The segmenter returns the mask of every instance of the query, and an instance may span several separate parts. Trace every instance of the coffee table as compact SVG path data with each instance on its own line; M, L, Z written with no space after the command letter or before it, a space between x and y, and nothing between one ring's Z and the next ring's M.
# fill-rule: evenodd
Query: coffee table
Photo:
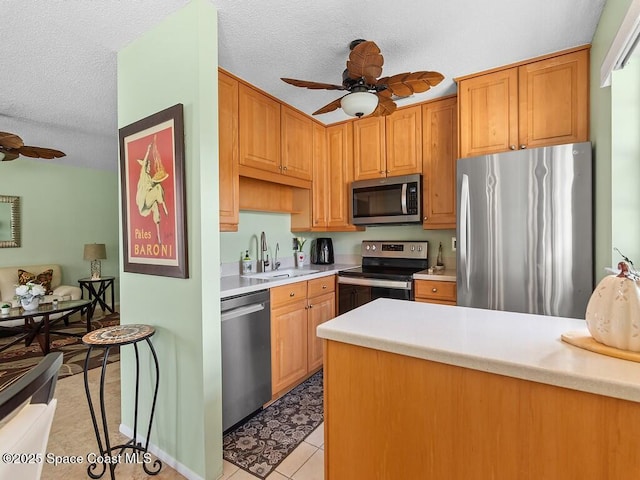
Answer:
M20 334L17 339L0 348L1 352L23 340L28 347L36 338L44 355L48 354L50 349L50 335L54 334L81 338L85 333L72 333L51 329L61 321L68 321L69 316L77 312L86 315L86 333L91 332L91 320L93 311L90 307L91 300L78 300L60 301L55 309L51 303L41 304L37 310L25 310L21 307L13 307L8 315L0 315L0 332L8 332ZM24 320L23 325L4 325L7 321ZM55 318L50 317L55 314L61 314Z

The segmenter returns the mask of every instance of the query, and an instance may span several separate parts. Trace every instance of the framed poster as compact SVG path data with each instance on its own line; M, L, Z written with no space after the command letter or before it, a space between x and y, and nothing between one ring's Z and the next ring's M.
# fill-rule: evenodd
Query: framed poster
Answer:
M183 104L178 104L124 127L119 130L122 208L122 219L124 271L154 275L188 278L187 235L186 222Z

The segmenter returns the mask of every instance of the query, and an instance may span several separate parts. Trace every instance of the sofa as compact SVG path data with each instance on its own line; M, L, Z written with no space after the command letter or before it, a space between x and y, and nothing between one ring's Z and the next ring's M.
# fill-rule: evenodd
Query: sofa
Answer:
M19 285L19 270L32 273L36 278L52 269L52 274L50 277L50 294L44 297L44 302L50 302L53 298L57 298L61 300L76 300L81 298L82 292L79 286L62 285L62 271L60 265L54 264L44 264L42 265L35 265L4 267L0 267L0 302L6 302L10 303L14 306L18 306L18 301L14 298L16 285ZM35 279L34 283L42 283Z

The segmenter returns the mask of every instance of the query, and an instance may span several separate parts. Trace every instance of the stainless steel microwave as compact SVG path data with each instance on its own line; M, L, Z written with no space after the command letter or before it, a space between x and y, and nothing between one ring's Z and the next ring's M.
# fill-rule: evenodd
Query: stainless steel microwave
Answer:
M351 183L350 192L351 203L350 214L350 220L353 225L361 225L400 224L418 223L422 221L421 214L422 196L422 179L420 174L391 177L381 179L356 181Z

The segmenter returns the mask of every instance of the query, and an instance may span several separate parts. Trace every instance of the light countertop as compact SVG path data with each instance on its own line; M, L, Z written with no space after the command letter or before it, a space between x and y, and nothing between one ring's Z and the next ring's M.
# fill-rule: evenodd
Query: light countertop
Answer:
M221 288L221 298L226 298L237 295L249 293L256 291L296 282L309 280L335 274L342 270L356 267L359 265L347 264L317 265L307 265L300 269L296 268L295 271L306 272L312 270L319 270L314 273L309 272L298 276L273 279L263 279L249 278L237 275L224 276L220 278Z
M561 333L573 331L588 333L585 320L488 310L388 299L378 299L320 325L317 329L318 336L322 338L467 368L588 392L623 399L640 402L640 363L617 359L592 352L568 344L560 340Z
M414 280L432 280L439 281L456 282L456 270L452 269L447 269L437 272L429 273L428 268L419 272L413 274Z

